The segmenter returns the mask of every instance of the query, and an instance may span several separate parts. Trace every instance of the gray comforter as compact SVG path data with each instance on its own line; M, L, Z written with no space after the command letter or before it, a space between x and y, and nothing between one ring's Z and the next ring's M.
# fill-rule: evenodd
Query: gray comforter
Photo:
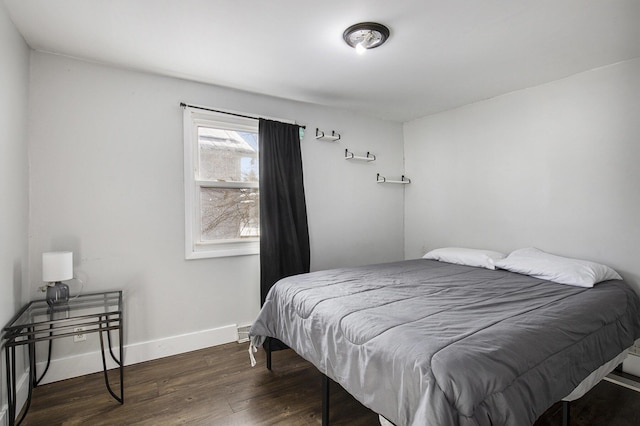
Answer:
M420 259L379 265L316 272L285 278L274 286L250 331L251 344L259 347L267 336L278 338L338 383L363 404L398 425L530 425L551 405L564 397L592 371L631 346L640 335L640 305L637 295L623 281L609 281L588 289L558 284L501 270L494 271Z

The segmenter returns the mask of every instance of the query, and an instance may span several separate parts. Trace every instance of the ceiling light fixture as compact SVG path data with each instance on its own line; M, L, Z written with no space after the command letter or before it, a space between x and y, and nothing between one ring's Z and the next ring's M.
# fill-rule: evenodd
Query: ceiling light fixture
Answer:
M363 54L366 50L375 48L383 44L388 38L390 33L388 28L382 24L371 22L363 22L351 26L344 31L343 38L348 45L356 49L356 53Z

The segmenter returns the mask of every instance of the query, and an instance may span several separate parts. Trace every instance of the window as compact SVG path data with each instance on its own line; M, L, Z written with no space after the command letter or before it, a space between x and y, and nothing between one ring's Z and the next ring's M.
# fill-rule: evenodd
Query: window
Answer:
M184 116L185 188L186 259L255 254L259 253L259 219L258 120L185 107Z

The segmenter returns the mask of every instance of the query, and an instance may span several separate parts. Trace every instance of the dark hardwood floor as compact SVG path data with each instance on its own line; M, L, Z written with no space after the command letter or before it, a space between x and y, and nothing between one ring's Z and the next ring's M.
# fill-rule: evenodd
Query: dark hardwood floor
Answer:
M290 350L275 352L273 356L273 371L266 370L264 352L260 349L256 355L258 365L252 368L249 363L248 344L232 343L125 367L125 405L120 405L107 394L101 373L90 375L41 386L35 389L32 405L23 425L172 425L180 424L197 425L319 425L321 421L321 375L314 367ZM572 404L572 426L628 426L640 424L640 393L606 382L602 382L584 397ZM356 401L338 385L333 384L331 390L331 425L379 425L376 415ZM561 425L561 407L556 403L536 422L534 426ZM113 371L113 381L118 377Z

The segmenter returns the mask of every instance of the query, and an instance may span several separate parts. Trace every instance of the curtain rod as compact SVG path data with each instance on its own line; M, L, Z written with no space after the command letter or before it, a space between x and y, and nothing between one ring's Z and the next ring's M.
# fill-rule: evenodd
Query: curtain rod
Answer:
M261 118L266 119L268 118L257 116L252 116L236 113L213 109L200 106L187 104L181 101L180 106L184 108L189 107L219 113L226 114L239 117L253 119L257 119ZM300 128L306 129L306 125L299 125ZM292 124L296 124L295 122Z

